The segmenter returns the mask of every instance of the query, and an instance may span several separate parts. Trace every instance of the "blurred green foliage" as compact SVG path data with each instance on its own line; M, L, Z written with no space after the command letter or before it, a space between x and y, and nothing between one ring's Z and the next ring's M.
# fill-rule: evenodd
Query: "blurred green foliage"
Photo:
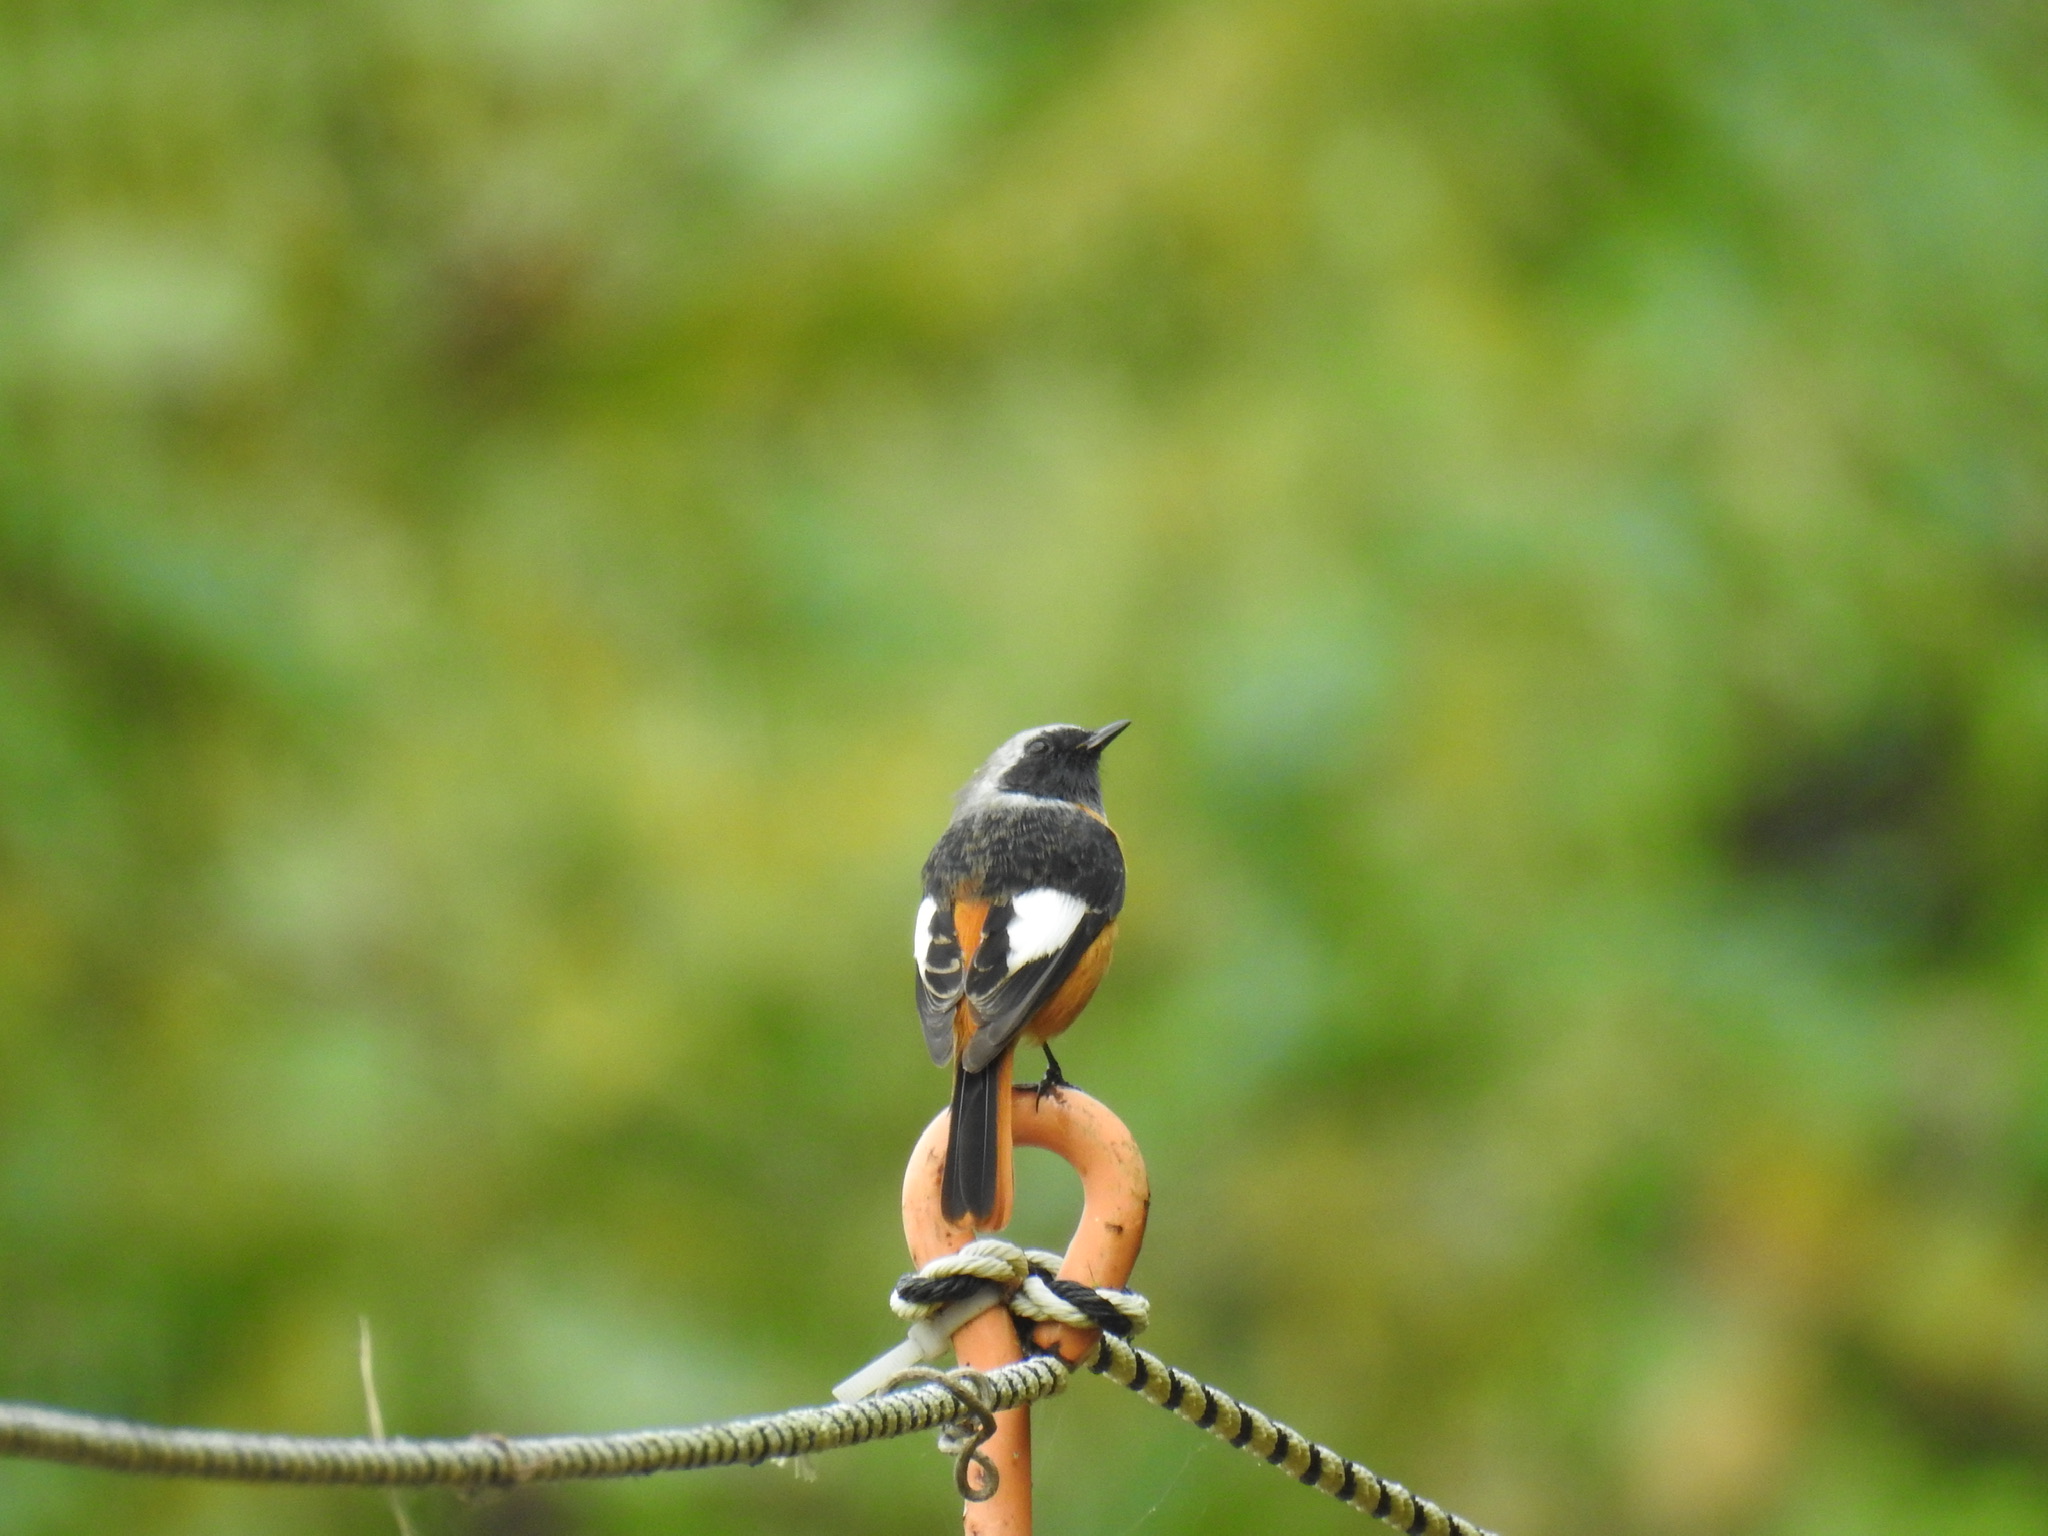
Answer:
M164 1421L357 1433L356 1317L377 1329L386 1416L400 1432L603 1430L806 1403L890 1340L901 1162L946 1089L918 1043L907 949L918 866L957 785L997 739L1042 720L1136 717L1107 774L1133 873L1120 960L1064 1061L1133 1123L1153 1162L1157 1350L1505 1533L1979 1533L2048 1524L2048 20L2015 0L1461 0L776 4L755 0L24 0L0 17L0 1394ZM771 1470L411 1505L425 1532L946 1531L956 1518L946 1468L922 1441L827 1457L813 1483ZM1040 1413L1042 1528L1058 1533L1362 1531L1364 1526L1107 1389L1084 1385ZM0 1466L0 1532L388 1532L381 1498L166 1485ZM1076 1202L1070 1177L1033 1163L1016 1232L1057 1245Z

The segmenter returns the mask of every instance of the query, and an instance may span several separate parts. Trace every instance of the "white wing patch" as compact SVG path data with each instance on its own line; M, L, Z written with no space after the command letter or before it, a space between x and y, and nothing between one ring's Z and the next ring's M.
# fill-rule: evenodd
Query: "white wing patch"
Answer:
M936 915L937 907L934 899L927 897L921 902L916 915L913 937L913 959L921 968L926 960L931 936L931 925Z
M1012 902L1013 913L1007 929L1008 946L1006 960L1010 973L1030 962L1056 953L1065 945L1088 910L1085 902L1078 896L1049 888L1037 888L1017 895Z

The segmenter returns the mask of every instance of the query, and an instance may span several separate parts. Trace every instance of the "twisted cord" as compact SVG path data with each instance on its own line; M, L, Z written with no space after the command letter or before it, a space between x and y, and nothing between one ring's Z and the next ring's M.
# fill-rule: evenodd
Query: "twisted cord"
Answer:
M369 1486L489 1486L630 1476L717 1466L745 1465L942 1429L962 1495L979 1500L995 1491L994 1469L979 1451L995 1414L1052 1396L1064 1388L1071 1374L1059 1357L1039 1354L985 1373L908 1371L881 1393L858 1401L695 1427L590 1436L338 1439L165 1428L17 1403L0 1403L0 1454L125 1472L231 1481ZM990 1282L1005 1288L1008 1308L1021 1319L1101 1328L1100 1343L1079 1363L1310 1486L1414 1536L1493 1536L1485 1530L1127 1342L1150 1316L1145 1298L1129 1291L1093 1288L1055 1276L1059 1256L986 1238L899 1281L890 1301L901 1316L922 1319Z
M1494 1536L1488 1531L1301 1434L1229 1394L1171 1366L1127 1341L1150 1320L1146 1298L1125 1290L1097 1289L1055 1277L1061 1255L1021 1248L998 1239L980 1239L900 1280L891 1296L892 1309L906 1319L924 1318L990 1282L1005 1287L1009 1309L1022 1318L1103 1329L1100 1344L1080 1363L1296 1479L1413 1536Z
M925 1381L854 1403L798 1409L751 1419L687 1428L588 1436L509 1437L485 1434L462 1439L334 1439L158 1427L23 1404L0 1403L0 1455L68 1463L124 1472L232 1481L369 1486L488 1486L618 1477L719 1466L748 1465L947 1427L986 1411L1019 1407L1061 1391L1070 1377L1063 1363L1038 1356L986 1373L986 1402L980 1406L944 1382Z
M1113 1335L1105 1334L1096 1352L1082 1362L1090 1370L1132 1390L1147 1401L1278 1468L1305 1486L1313 1487L1412 1536L1494 1536L1490 1532L1303 1435L1218 1388L1209 1385Z

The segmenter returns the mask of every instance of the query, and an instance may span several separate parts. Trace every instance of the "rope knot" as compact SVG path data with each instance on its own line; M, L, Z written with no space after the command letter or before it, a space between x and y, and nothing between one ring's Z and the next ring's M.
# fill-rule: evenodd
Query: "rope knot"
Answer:
M1044 1250L1027 1249L998 1238L980 1238L953 1253L939 1256L914 1273L901 1278L890 1295L891 1310L906 1321L921 1321L993 1284L1004 1292L1004 1303L1015 1316L1031 1322L1056 1322L1079 1328L1098 1328L1128 1339L1149 1323L1149 1302L1136 1292L1112 1288L1096 1288L1057 1275L1064 1256Z

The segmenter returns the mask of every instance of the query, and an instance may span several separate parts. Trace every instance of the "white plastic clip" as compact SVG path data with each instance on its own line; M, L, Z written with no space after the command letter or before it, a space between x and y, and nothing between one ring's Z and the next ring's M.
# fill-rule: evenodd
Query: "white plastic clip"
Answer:
M912 1324L905 1340L834 1387L833 1395L839 1402L852 1402L874 1394L905 1368L940 1358L949 1350L952 1334L970 1320L1000 1303L1003 1293L997 1286L989 1285L948 1305L932 1316Z

